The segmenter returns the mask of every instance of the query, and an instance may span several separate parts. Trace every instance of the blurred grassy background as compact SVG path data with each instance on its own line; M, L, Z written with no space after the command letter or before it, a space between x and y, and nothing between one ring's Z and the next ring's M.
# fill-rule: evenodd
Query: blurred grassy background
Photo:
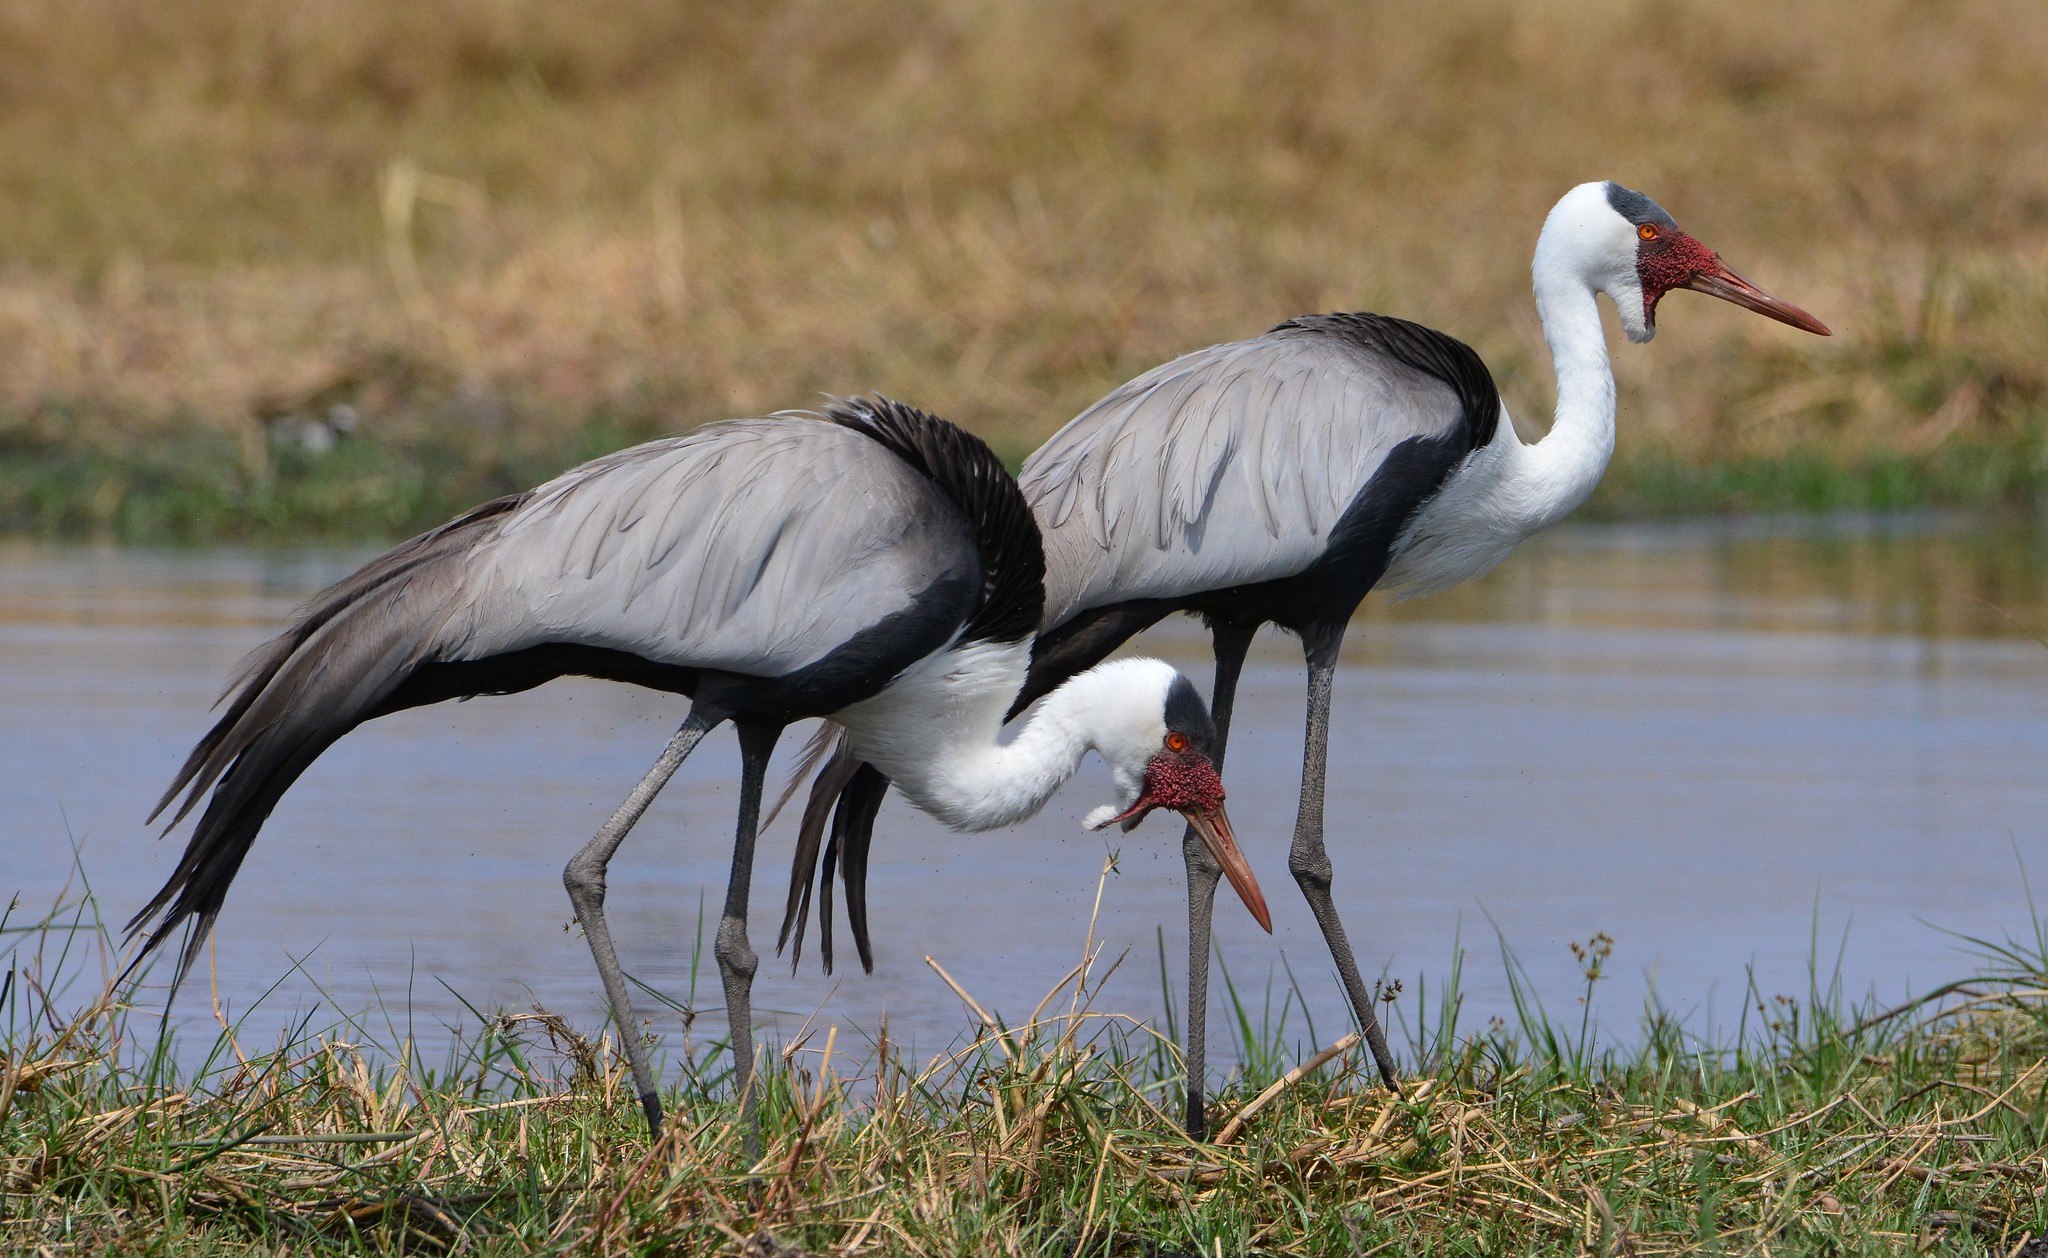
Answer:
M1490 362L1526 432L1548 423L1550 376L1528 292L1528 253L1547 205L1572 183L1607 176L1648 191L1746 275L1814 311L1838 332L1824 342L1687 294L1669 300L1653 347L1618 346L1623 452L1595 508L1615 512L2039 501L2048 481L2048 9L2034 0L1820 0L1796 5L1616 0L1096 4L947 0L729 5L651 0L361 0L344 6L300 0L0 0L0 529L135 537L397 532L616 444L716 417L812 403L818 392L889 391L970 424L1016 457L1110 386L1172 355L1313 310L1371 308L1427 321L1472 342ZM354 426L326 455L305 450L308 420Z

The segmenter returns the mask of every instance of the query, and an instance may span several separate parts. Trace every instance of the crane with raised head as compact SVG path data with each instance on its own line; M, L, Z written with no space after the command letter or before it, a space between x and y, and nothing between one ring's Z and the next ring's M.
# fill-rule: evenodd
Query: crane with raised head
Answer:
M149 934L132 968L189 921L172 989L187 975L260 828L291 784L335 740L374 717L452 698L523 691L565 674L611 679L690 697L689 713L655 764L563 872L570 901L592 951L651 1132L660 1134L662 1106L604 911L607 864L649 804L706 734L727 721L736 726L743 767L729 887L715 937L743 1114L753 1116L751 985L757 966L745 923L762 787L773 745L787 723L824 715L845 730L852 750L898 783L914 804L959 830L986 831L1034 815L1092 749L1109 764L1117 801L1090 814L1089 825L1131 824L1158 807L1180 812L1263 925L1271 926L1261 894L1231 831L1214 757L1216 730L1195 686L1165 662L1129 658L1075 671L1015 738L999 742L998 731L1024 685L1045 598L1042 538L1017 484L980 439L917 409L881 399L836 404L823 413L725 422L600 458L535 489L485 504L386 553L309 601L290 628L249 657L222 697L228 708L192 752L156 812L185 795L171 825L207 801L174 873L129 927Z
M1441 590L1490 572L1519 541L1565 517L1593 491L1615 448L1616 392L1596 296L1607 295L1630 342L1654 337L1660 300L1680 288L1709 294L1813 334L1829 334L1815 318L1744 280L1649 197L1608 181L1576 186L1551 209L1537 240L1532 267L1535 301L1557 378L1556 414L1547 437L1525 444L1507 418L1493 377L1473 349L1446 334L1393 317L1359 312L1293 318L1261 336L1187 353L1118 388L1065 426L1025 462L1020 481L1046 541L1045 613L1017 710L1172 612L1202 616L1214 637L1215 760L1221 765L1240 670L1256 630L1271 623L1299 637L1308 667L1303 767L1289 866L1324 937L1382 1079L1395 1087L1395 1067L1334 901L1324 830L1324 799L1335 663L1356 606L1375 588L1409 595ZM820 912L829 966L831 873L842 868L849 919L863 964L872 967L864 888L873 823L889 780L842 744L815 779L797 850L782 938L800 943L822 841ZM1184 844L1189 897L1186 1122L1190 1135L1202 1135L1210 919L1218 868L1192 833Z

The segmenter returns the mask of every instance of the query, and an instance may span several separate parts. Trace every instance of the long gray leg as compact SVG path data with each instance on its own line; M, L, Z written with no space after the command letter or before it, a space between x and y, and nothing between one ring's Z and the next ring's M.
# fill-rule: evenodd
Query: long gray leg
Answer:
M653 1074L603 910L608 862L648 806L703 737L719 723L719 718L698 712L694 707L663 753L596 835L568 863L562 876L576 916L593 953L619 1037L625 1049L652 1136L659 1139L662 1111Z
M730 1028L730 1047L735 1060L735 1090L741 1105L741 1121L747 1155L756 1160L761 1152L757 1096L752 1084L754 1048L751 1025L751 986L759 962L748 941L746 921L755 841L764 784L770 756L781 731L781 726L741 725L738 729L742 758L740 807L731 874L722 918L715 939L714 953L721 972Z
M1187 876L1189 923L1188 1001L1184 1053L1187 1067L1185 1125L1190 1139L1201 1140L1205 1135L1204 1093L1206 1070L1206 1010L1211 952L1212 907L1222 868L1191 826L1183 836L1183 853ZM1239 675L1257 626L1218 622L1211 628L1217 665L1210 709L1216 726L1215 765L1221 772Z
M1333 681L1341 631L1322 641L1304 636L1304 646L1308 667L1307 714L1302 785L1296 830L1290 852L1289 867L1324 935L1383 1082L1391 1090L1399 1091L1393 1060L1377 1018L1372 997L1363 983L1351 948L1331 897L1332 868L1325 846L1323 828L1326 765Z

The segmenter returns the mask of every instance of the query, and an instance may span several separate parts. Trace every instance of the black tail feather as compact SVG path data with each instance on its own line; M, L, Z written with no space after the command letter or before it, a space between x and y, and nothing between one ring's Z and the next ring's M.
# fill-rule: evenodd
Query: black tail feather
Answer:
M833 821L830 838L824 845L819 880L819 899L820 953L823 972L829 976L834 970L833 883L837 870L847 809L843 789L834 800Z
M817 867L826 823L836 799L857 766L842 732L829 724L820 732L820 737L806 753L806 763L798 768L790 789L813 768L817 769L800 823L797 845L793 858L784 918L777 943L778 952L790 947L792 974L800 961L811 901L811 878ZM825 757L822 768L817 768L818 757Z
M860 952L860 969L874 974L874 947L868 938L868 848L874 844L874 821L889 793L889 781L879 769L862 761L840 793L840 806L831 813L831 840L825 849L825 868L819 879L819 944L825 956L825 973L831 973L831 870L837 864L846 889L846 922L854 934L854 951Z
M867 882L868 860L876 819L889 787L889 780L875 767L862 762L842 794L832 839L839 852L849 925L864 972L872 974L874 967L867 912Z
M868 763L853 761L850 754L843 756L848 772L830 784L824 780L841 766L838 758L822 773L811 803L816 807L823 801L835 801L830 837L824 846L818 880L821 959L825 973L833 972L833 882L835 873L843 871L847 910L857 952L865 972L872 974L874 966L866 906L867 859L878 811L887 794L890 781Z

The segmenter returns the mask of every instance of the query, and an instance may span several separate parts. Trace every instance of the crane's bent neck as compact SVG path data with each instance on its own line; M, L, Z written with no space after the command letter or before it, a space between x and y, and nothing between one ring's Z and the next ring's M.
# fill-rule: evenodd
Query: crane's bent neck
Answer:
M1546 436L1522 450L1517 478L1523 481L1524 530L1532 533L1553 524L1585 501L1604 472L1615 449L1616 394L1606 340L1595 298L1595 285L1547 226L1537 248L1533 271L1535 300L1556 375L1557 397L1553 426Z
M1018 644L975 643L943 651L910 669L881 694L834 716L848 730L855 751L888 776L913 804L956 829L982 832L1019 821L1037 813L1096 743L1090 713L1098 704L1099 684L1083 673L1046 697L1020 732L1006 744L999 739L1004 715L1022 687L1029 660L1030 642Z

